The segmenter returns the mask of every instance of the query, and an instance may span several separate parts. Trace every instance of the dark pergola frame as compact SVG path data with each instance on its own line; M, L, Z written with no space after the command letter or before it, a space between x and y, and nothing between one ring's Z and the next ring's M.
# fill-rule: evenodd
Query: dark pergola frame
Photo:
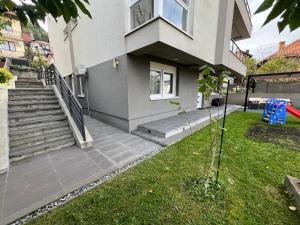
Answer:
M288 72L274 73L258 74L248 75L247 80L246 92L244 106L244 112L246 112L247 111L248 99L249 94L250 80L254 78L253 77L259 78L260 77L266 77L270 76L268 77L275 76L284 76L282 75L291 76L297 74L299 74L300 76L300 71L295 71L293 72Z

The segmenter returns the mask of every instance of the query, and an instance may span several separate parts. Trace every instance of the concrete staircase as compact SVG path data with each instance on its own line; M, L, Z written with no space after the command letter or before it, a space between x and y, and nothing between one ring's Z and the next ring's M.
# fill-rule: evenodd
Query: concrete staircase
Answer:
M43 85L42 81L38 81L37 79L31 78L19 78L15 83L15 87L18 88L43 88Z
M75 144L75 140L71 131L66 117L59 104L53 89L43 88L36 88L40 86L39 81L34 80L32 81L21 82L17 85L17 89L9 89L8 111L9 117L9 144L10 150L9 154L11 162L36 155L65 148ZM26 88L18 88L20 87L28 87Z

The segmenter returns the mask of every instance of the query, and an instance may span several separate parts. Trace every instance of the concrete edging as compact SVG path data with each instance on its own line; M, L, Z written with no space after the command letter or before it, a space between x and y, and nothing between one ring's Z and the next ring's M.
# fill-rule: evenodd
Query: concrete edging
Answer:
M59 103L63 111L66 115L68 119L69 124L75 138L77 146L81 148L81 149L85 149L90 147L93 146L93 139L90 134L86 127L85 126L86 141L84 141L82 136L78 128L77 127L75 122L71 115L71 114L60 93L56 85L52 85L54 91L59 101Z
M290 176L286 176L284 180L284 184L288 192L290 197L294 200L295 200L297 210L300 216L300 180L299 180L294 177Z
M8 89L3 87L0 87L0 106L1 104L0 111L0 116L1 120L0 121L0 174L3 173L7 172L9 168L9 147L8 118Z

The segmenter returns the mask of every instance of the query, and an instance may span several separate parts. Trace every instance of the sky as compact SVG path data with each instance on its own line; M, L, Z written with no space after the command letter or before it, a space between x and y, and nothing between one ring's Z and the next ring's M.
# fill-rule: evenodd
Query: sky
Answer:
M260 60L270 55L278 50L279 42L282 41L286 41L286 44L289 44L298 39L300 39L300 28L292 32L291 33L287 27L280 35L277 27L277 23L280 19L278 18L270 23L262 27L262 25L268 15L269 11L268 11L252 16L252 25L253 23L252 37L249 39L237 42L239 46L242 50L250 50L250 53L256 58ZM264 0L248 0L251 9L252 15L259 6Z

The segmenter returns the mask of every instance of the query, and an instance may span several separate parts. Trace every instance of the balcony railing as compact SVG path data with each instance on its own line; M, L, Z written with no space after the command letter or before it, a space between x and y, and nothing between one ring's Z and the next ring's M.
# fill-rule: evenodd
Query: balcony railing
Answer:
M251 18L252 16L251 10L249 5L248 0L244 0L246 7L246 8L248 12L249 17Z
M246 60L247 56L238 46L234 40L232 39L230 43L230 50L242 63L246 64Z

